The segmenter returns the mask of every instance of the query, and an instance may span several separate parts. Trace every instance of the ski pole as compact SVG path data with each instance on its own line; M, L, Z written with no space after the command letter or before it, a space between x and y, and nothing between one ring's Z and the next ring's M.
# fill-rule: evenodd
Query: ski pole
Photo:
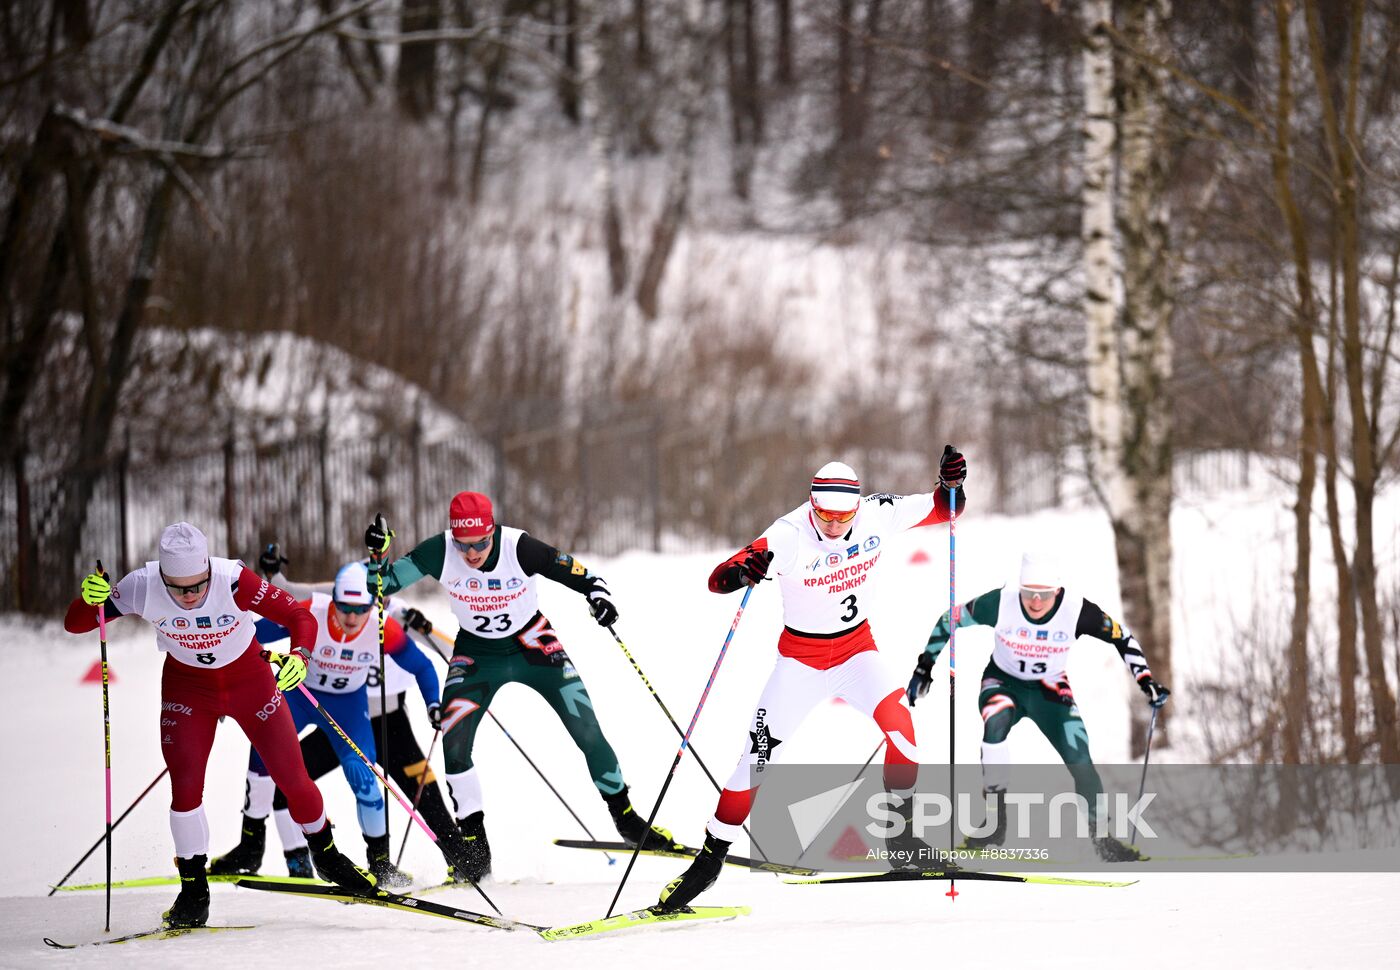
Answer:
M854 784L861 776L873 761L874 757L886 743L882 737L866 761L853 778L850 784ZM818 830L819 832L825 829L840 808L839 803L827 817ZM800 863L805 854L815 843L815 838L798 856L796 862Z
M424 760L424 769L418 780L417 789L412 806L414 813L418 809L423 793L426 788L426 777L431 770L430 761L441 732L440 727L434 731L429 750ZM395 864L396 868L401 866L402 858L405 850L408 837L412 830L412 826L407 824Z
M116 828L144 798L168 773L169 768L164 768L156 777L136 798L118 818L112 822L107 834L102 835L66 874L52 886L48 896L54 895L81 866L103 843L108 841L111 829Z
M955 634L960 618L960 612L956 597L955 525L957 496L953 486L949 491L950 512L949 517L949 594L951 623L948 643L949 665L949 781L951 808L949 843L950 847L950 863L954 858L957 829L956 815L955 740ZM957 895L954 879L950 879L950 888L947 894L954 902Z
M1155 724L1160 707L1153 704L1146 740L1146 748L1144 754L1144 760L1138 799L1139 805L1145 792L1146 780L1150 755L1151 745ZM1133 820L1130 835L1130 845L1135 847L1136 839L1136 819Z
M506 728L493 711L487 709L487 714L536 773L579 825L590 839L596 842L597 838L540 769ZM604 853L609 865L614 865L617 860L605 851Z
M683 731L611 624L607 628L612 635L654 699L679 736L684 737ZM717 791L722 793L723 789L692 746L691 751L694 760ZM767 862L768 858L754 838L746 823L743 828L756 852Z
M112 832L111 747L109 701L109 672L104 602L97 606L101 658L104 742L105 787L106 861L106 921L103 932L110 932L110 923L112 880ZM96 561L97 575L106 577L100 559Z
M378 625L379 662L378 669L381 719L379 756L384 759L385 764L389 763L387 724L387 716L386 686L387 678L385 666L385 626L382 564L380 569L376 571L376 609ZM383 513L377 513L375 523L388 540L392 540L394 533L389 529ZM388 800L388 781L385 777L385 818L386 832L389 831ZM385 549L371 551L383 562L388 544L386 540ZM419 819L419 823L427 831L432 832Z
M690 735L694 730L732 639L754 587L748 584L745 589L742 600L713 667L709 678L687 729L684 733L678 750L647 821L647 830L654 824L659 808L674 777L678 766L689 743ZM625 871L610 905L605 918L611 918L621 893L640 853L642 843L640 840L634 848Z
M439 841L437 836L422 818L397 791L391 784L388 778L348 735L335 720L331 714L322 707L313 694L304 684L298 684L297 688L302 694L318 711L339 736L384 785L386 791L394 797L435 844ZM497 914L502 915L500 911L476 882L471 884Z

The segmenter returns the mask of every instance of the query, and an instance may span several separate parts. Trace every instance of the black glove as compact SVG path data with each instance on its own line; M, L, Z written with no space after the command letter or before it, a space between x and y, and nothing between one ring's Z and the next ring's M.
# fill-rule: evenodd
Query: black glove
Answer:
M747 556L736 564L741 582L750 585L756 585L765 579L767 571L774 557L774 552L767 550L750 550Z
M382 515L377 515L374 522L365 530L365 542L370 554L371 562L383 560L386 556L392 539L395 533L387 527L387 523Z
M929 652L922 652L906 689L906 694L910 707L914 706L917 698L925 696L930 688L934 658Z
M404 626L427 635L431 635L433 628L432 623L416 608L409 608L402 614L402 622Z
M939 470L941 487L948 489L956 489L964 483L966 476L966 462L962 454L951 445L945 445L945 450L942 456Z
M427 713L431 727L436 731L441 729L441 717L440 704L436 703L428 704Z
M260 556L258 562L259 567L265 578L271 579L280 572L282 565L289 564L289 560L281 554L277 543L268 543Z
M1140 688L1146 696L1150 706L1154 708L1160 708L1165 704L1171 693L1169 689L1155 681L1150 674L1146 674L1137 682Z
M1075 701L1071 687L1067 680L1058 680L1054 685L1045 688L1052 698L1067 706L1074 707Z
M609 598L610 592L604 587L594 589L588 594L589 606L595 620L599 626L606 628L611 626L617 622L619 614L615 606Z

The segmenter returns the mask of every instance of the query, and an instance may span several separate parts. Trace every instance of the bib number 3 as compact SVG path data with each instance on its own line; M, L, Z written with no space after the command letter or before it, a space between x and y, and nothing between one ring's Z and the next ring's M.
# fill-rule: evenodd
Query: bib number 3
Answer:
M859 613L859 608L857 602L857 598L854 593L845 597L840 603L847 608L840 618L840 622L848 623L854 620Z

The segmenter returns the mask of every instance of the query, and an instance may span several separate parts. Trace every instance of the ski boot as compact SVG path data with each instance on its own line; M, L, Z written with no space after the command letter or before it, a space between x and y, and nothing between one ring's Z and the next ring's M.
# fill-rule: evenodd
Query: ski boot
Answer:
M484 813L479 811L457 821L461 838L456 843L456 861L448 867L449 880L459 883L478 883L491 873L491 852L484 825Z
M263 860L266 838L266 819L244 815L240 840L236 847L224 855L215 859L209 868L209 874L218 875L253 875L259 872Z
M645 820L638 815L631 804L627 788L625 786L620 792L604 797L617 830L623 841L633 848L640 844L642 849L668 851L681 849L670 831L655 825L648 827Z
M723 865L731 844L707 832L704 844L694 861L681 877L671 881L662 891L658 902L652 909L661 912L676 912L685 909L696 896L713 886Z
M1093 846L1100 859L1105 862L1114 863L1142 861L1143 857L1139 850L1132 846L1126 845L1110 835L1093 839Z
M1003 845L1006 839L1008 820L1004 802L1004 790L992 788L985 791L987 813L995 818L994 830L987 834L967 836L961 848L973 851Z
M205 868L208 858L202 854L188 859L177 857L176 862L181 881L181 888L171 908L163 914L164 926L170 929L204 927L209 917L210 895Z
M915 834L913 794L904 795L902 803L894 808L903 820L899 830L885 838L885 848L889 855L888 861L892 869L928 869L940 867L932 848ZM950 861L940 868L955 868Z
M412 876L398 868L390 859L389 836L386 834L378 837L366 836L368 868L379 886L394 890L402 889L412 884Z
M323 879L358 894L372 894L375 889L375 880L373 876L353 864L334 844L331 824L327 821L318 832L305 834L316 872Z
M285 851L284 856L289 876L299 878L315 878L316 874L314 870L310 850L304 846L299 848Z

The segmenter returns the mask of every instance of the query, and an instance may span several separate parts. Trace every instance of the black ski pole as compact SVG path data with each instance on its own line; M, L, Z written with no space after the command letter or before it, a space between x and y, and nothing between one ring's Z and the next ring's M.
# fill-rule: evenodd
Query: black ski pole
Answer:
M53 896L95 851L108 840L110 829L97 840L68 872L52 886L49 896ZM111 825L113 831L168 773L169 768L164 768L155 778Z
M494 712L488 709L487 714L560 802L579 825L590 839L596 842L597 838L551 782L499 719ZM610 866L615 864L616 860L610 853L604 852Z
M606 627L612 635L654 699L679 736L684 737L683 731L612 625ZM692 747L691 752L694 760L717 791L722 793L722 787L699 756L697 751ZM746 823L743 828L756 852L767 862L768 858L754 838Z
M1160 707L1154 704L1152 708L1146 740L1146 745L1138 800L1139 804L1145 792L1145 787L1151 748L1151 744L1158 712ZM1130 845L1135 847L1136 839L1136 819L1133 820L1131 831Z
M103 932L110 932L111 893L112 889L112 833L113 829L111 783L111 741L109 703L109 670L104 602L97 605L97 614L100 636L104 738L105 782L106 862L106 921ZM97 560L96 571L99 576L106 577L101 562Z
M682 736L682 741L647 821L647 830L651 828L689 742L689 738L697 723L726 653L754 587L747 585L743 597L694 713L689 726ZM604 918L611 918L621 893L639 855L643 843L639 840L632 853L625 871Z
M376 608L378 623L379 663L378 668L381 720L378 757L386 765L390 764L388 747L385 654L385 627L383 581L383 565L387 555L388 546L394 535L382 513L377 513L374 524L385 538L383 548L369 550L382 566L376 573ZM385 831L389 832L389 810L390 792L386 776L383 796Z

